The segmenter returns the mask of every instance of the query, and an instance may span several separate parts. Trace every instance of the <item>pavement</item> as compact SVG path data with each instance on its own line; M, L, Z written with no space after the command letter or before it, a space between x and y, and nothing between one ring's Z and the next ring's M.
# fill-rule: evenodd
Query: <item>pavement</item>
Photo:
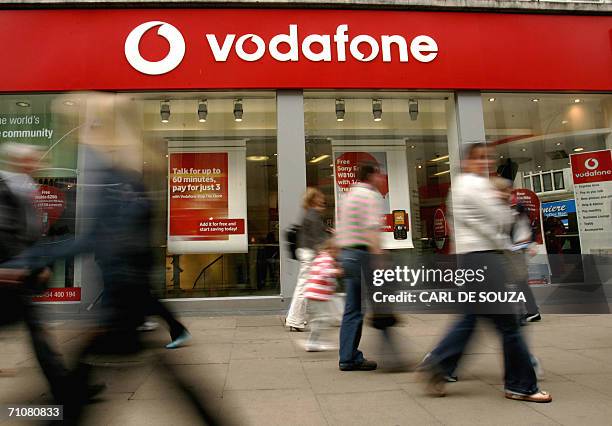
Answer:
M339 372L336 352L306 353L301 346L306 333L290 333L284 329L280 315L256 316L185 317L184 321L193 336L190 346L171 351L162 348L169 338L163 327L144 336L149 344L160 349L123 357L96 356L92 360L97 367L96 378L107 383L107 389L98 401L88 407L85 425L194 425L202 423L168 374L169 369L155 360L161 356L210 410L217 412L229 423L239 425L443 425L545 425L550 424L579 425L611 425L612 418L612 315L545 315L542 321L524 328L532 352L539 358L544 370L541 388L550 392L554 400L549 405L506 400L503 396L503 374L499 340L490 326L482 323L458 372L459 382L448 385L446 398L427 396L417 373L355 372ZM0 404L49 404L46 384L38 368L23 327L16 326L0 331L0 369L16 369L13 377L0 377ZM404 358L417 362L440 338L454 317L446 315L406 315L395 329ZM85 329L74 320L52 323L52 333L59 348L71 358L82 343ZM380 331L365 327L361 347L367 357L379 361L383 367L389 350L380 343ZM2 425L23 423L4 421ZM332 332L336 340L338 331L336 327Z

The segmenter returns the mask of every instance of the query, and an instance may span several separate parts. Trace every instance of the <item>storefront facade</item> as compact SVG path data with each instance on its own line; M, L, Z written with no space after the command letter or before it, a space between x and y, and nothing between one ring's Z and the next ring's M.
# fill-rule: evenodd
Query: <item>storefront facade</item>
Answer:
M514 181L521 197L535 196L541 228L540 253L611 254L609 190L608 157L612 143L612 17L393 10L153 9L75 10L0 10L6 62L0 70L0 141L41 145L47 163L35 176L41 185L41 201L47 236L78 234L86 201L79 185L84 158L79 145L98 90L129 100L130 109L116 109L135 142L131 154L152 196L155 210L153 284L157 293L185 310L281 309L295 286L297 265L282 245L283 230L300 220L301 197L307 185L319 187L327 197L326 221L333 227L337 202L350 183L352 167L362 157L376 160L389 177L385 199L389 217L385 246L402 256L445 250L449 242L443 207L466 144L484 140L497 147L498 171ZM71 310L83 309L95 301L101 290L92 258L82 257L54 265L53 289L45 300ZM393 212L404 211L408 227L407 239L393 237ZM586 184L601 185L601 207L589 206Z

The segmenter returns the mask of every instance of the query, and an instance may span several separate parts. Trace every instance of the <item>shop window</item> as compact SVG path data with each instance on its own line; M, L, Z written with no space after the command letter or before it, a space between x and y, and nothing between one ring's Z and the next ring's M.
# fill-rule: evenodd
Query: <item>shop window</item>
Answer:
M307 184L318 188L325 194L327 206L324 218L330 227L334 227L339 201L354 180L355 166L362 161L375 162L387 177L388 185L382 190L388 228L384 238L386 247L393 249L416 248L418 252L429 251L443 251L448 249L448 240L442 225L435 234L435 217L444 218L437 210L444 210L451 181L450 164L447 135L448 103L452 101L452 95L443 93L378 92L354 92L348 91L304 93L305 112ZM393 218L391 213L395 210L405 211L409 226L408 239L395 239L393 233Z
M542 207L546 253L612 253L609 235L594 229L609 229L609 215L607 225L596 225L610 213L605 211L592 212L600 207L580 203L580 187L576 186L572 168L572 157L577 173L607 173L598 169L606 162L597 158L605 158L612 147L612 94L548 94L526 93L482 93L482 100L487 141L496 147L500 164L511 165L504 170L511 171L506 177L514 181L515 185L535 192Z

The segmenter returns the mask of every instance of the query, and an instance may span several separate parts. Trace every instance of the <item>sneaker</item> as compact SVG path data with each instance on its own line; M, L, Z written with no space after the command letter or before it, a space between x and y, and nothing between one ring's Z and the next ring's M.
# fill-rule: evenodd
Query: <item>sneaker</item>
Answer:
M157 329L159 325L157 322L153 321L145 321L142 325L137 328L137 331L143 332L147 332L156 330Z
M307 342L304 347L307 352L317 352L328 351L336 349L334 345L322 343L313 343Z
M170 343L165 346L166 349L174 349L178 348L182 346L187 342L192 339L192 337L188 331L184 330L183 332Z
M448 374L450 375L444 375L443 377L446 382L450 383L454 383L458 381L458 376L457 376L453 374Z
M526 315L525 313L524 320L527 322L536 322L541 320L541 316L540 313L536 313L532 314L527 313Z
M342 371L369 371L376 370L377 366L377 362L364 359L361 363L340 363L339 368Z

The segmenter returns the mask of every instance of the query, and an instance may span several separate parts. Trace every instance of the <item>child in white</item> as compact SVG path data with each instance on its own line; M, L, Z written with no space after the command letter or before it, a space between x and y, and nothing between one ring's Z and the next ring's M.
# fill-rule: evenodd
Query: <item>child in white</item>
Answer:
M320 336L330 328L334 320L334 311L331 300L336 290L336 283L337 277L341 275L342 271L336 262L336 258L338 251L332 240L327 240L322 247L312 263L305 286L304 296L308 302L309 322L311 330L310 335L305 347L306 351L320 351L333 349L335 345L322 341Z

